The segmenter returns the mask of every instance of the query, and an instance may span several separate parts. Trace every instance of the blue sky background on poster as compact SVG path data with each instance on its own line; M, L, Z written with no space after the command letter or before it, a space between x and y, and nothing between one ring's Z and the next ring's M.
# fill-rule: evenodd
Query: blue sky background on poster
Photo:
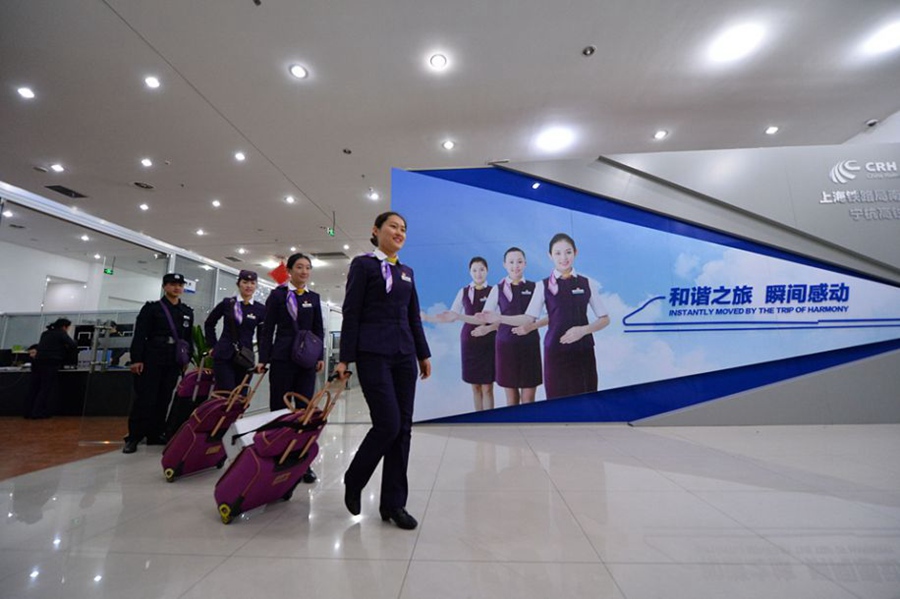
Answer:
M766 285L845 283L852 289L847 314L823 314L818 317L865 318L899 317L900 290L882 284L674 234L414 173L394 170L393 207L409 219L409 238L401 258L415 269L422 310L432 315L448 309L459 289L470 282L467 262L476 254L489 260L489 283L494 286L506 273L502 266L502 253L512 244L525 250L527 258L526 279L537 280L548 276L552 266L546 251L549 240L557 231L571 234L578 247L575 270L600 282L602 298L611 316L611 325L595 335L601 390L895 338L900 327L828 330L768 330L626 334L621 319L658 295L668 297L671 287L753 286L753 307L764 306ZM470 387L460 380L459 323L425 326L434 357L434 379L421 385L416 420L472 411ZM670 322L668 301L657 301L640 312L640 322ZM795 314L777 314L764 317L787 322L800 318ZM504 404L502 389L494 389L498 407ZM702 322L703 317L680 319L685 322ZM538 388L538 399L544 398L542 387Z

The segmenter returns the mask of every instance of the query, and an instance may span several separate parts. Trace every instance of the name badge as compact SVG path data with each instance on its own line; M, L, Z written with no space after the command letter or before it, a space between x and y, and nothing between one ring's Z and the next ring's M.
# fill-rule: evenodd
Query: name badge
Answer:
M251 313L250 314L246 314L245 317L246 318L255 320L257 318L255 314Z
M531 291L526 289L521 292L521 295L532 295L532 293Z
M304 308L311 308L312 306L313 305L309 302L307 301L303 303L300 305Z
M412 282L412 279L405 273L401 273L401 279L406 282Z
M486 302L487 297L485 296L486 297L482 297L478 300L482 303Z
M581 288L574 288L571 293L574 295L580 295L585 293L585 290Z

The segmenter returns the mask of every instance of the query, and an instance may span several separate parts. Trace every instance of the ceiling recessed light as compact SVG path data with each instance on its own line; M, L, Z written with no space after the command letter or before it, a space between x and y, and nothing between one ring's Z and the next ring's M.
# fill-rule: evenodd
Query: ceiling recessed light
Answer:
M435 53L430 56L428 60L428 64L433 70L440 71L445 70L449 65L449 60L445 54L439 53Z
M294 204L296 200L295 199L293 196L289 195L284 198L284 201L289 204Z
M447 150L451 150L455 147L455 143L451 140L446 140L441 144L444 149Z
M27 87L20 87L17 91L22 98L27 99L33 99L35 96L33 90Z
M205 231L202 229L197 229L196 231L196 235L201 236L205 235Z
M896 21L883 27L877 31L862 44L862 52L868 55L876 55L885 53L900 48L900 21Z
M307 78L309 74L307 69L301 65L297 64L293 64L289 69L290 74L296 78L301 79Z
M149 210L149 205L148 205L145 203L141 204L140 203L139 207L142 211L146 211Z
M238 254L242 254L240 255L246 254L247 250L244 248L238 248L237 251Z
M343 247L344 250L349 250L350 248L350 246L346 244Z
M295 252L297 251L297 247L295 246L291 246L290 249L291 252Z
M235 159L238 161L243 161L246 159L246 155L242 152L239 151L234 154Z
M101 259L101 255L99 254L95 254L94 257L94 259L98 260Z
M532 189L536 189L535 190L539 188L541 184L539 182L535 182L532 186Z
M10 218L13 216L13 212L9 210L6 210L1 214L5 217Z
M145 83L150 89L155 89L160 87L160 81L157 77L153 76L149 76L145 78Z
M64 171L65 169L63 165L56 163L58 164L54 164L49 168L55 172L60 173Z
M766 32L764 27L756 23L746 23L728 28L714 39L709 47L708 56L713 62L720 63L733 62L748 57L761 46Z
M141 160L141 164L145 167L151 167L153 164L152 160L148 158L144 158Z
M80 237L80 238L82 241L86 241L85 242L90 240L90 237L87 235L85 234Z
M213 207L217 208L221 206L221 202L219 200L215 199L211 201L211 203Z
M380 195L378 193L374 188L370 187L368 191L367 196L369 199L374 201L380 199Z
M569 147L574 141L575 137L574 133L571 129L564 127L551 127L541 132L537 137L535 141L536 146L541 150L545 152L559 152Z
M582 49L582 54L587 57L591 56L595 53L597 49L595 45L589 45Z
M667 137L669 133L668 131L664 130L659 130L655 132L654 137L655 140L661 140Z
M780 127L772 125L774 126L769 126L764 132L768 135L772 135L776 134L779 130L779 128Z

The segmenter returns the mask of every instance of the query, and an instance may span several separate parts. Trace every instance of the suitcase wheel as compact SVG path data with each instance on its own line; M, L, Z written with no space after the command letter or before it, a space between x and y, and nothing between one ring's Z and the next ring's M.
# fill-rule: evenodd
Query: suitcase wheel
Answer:
M167 482L171 483L172 481L173 483L176 478L176 474L174 469L170 468L166 468L164 471L164 474Z
M231 511L231 507L227 504L223 503L224 504L220 504L218 510L223 524L228 524L232 522L233 518Z

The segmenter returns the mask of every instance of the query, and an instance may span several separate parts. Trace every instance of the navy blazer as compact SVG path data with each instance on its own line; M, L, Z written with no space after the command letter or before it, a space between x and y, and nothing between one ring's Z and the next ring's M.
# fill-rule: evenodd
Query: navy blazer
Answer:
M346 363L355 362L358 352L368 352L385 355L414 354L420 361L431 356L421 321L419 303L414 282L413 270L408 266L400 264L390 266L392 274L392 291L387 293L379 259L373 256L363 255L353 259L349 269L342 311L343 317L340 344L340 360Z
M241 347L252 348L254 334L261 335L266 313L266 307L260 302L252 301L248 304L241 303L241 310L243 315L242 322L238 325L234 316L234 310L235 298L225 298L210 313L204 323L205 338L208 346L214 350L214 359L223 360L230 360L234 354L234 343L238 342ZM217 339L216 330L216 323L224 317L223 328L221 337ZM238 336L237 340L233 339L235 330Z
M289 291L287 285L282 285L273 290L266 301L266 318L259 338L259 362L265 364L275 361L290 361L295 331L293 320L287 306L287 295ZM308 330L323 340L323 355L318 358L324 361L324 328L319 294L308 290L301 296L297 296L298 304L298 330Z

